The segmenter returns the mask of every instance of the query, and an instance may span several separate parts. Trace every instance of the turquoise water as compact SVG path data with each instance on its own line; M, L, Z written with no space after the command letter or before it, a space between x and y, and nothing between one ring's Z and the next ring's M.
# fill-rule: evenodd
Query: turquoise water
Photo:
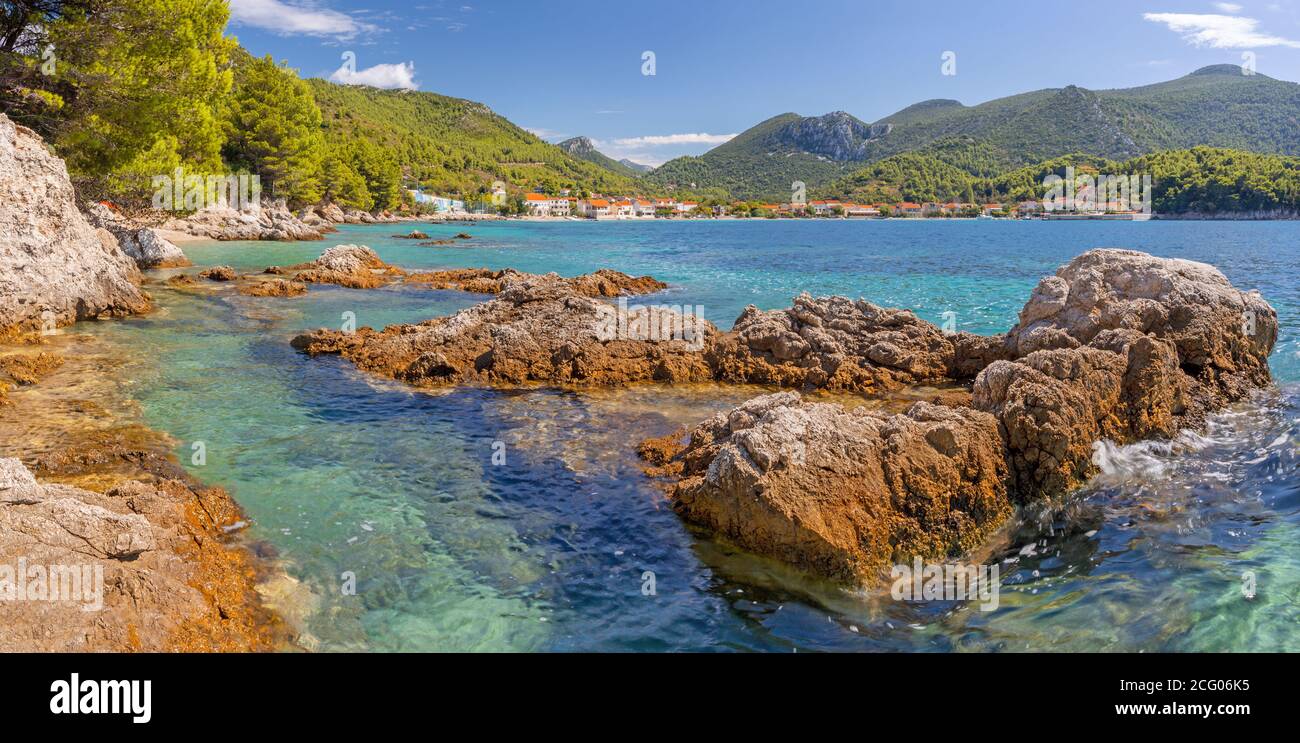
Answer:
M1007 330L1037 280L1086 248L1116 246L1211 262L1242 288L1259 288L1280 313L1284 332L1271 364L1282 386L1254 404L1218 417L1209 434L1162 447L1134 447L1109 453L1106 475L1065 502L1026 513L988 558L1001 566L1001 607L988 613L963 604L907 604L822 583L720 544L682 524L637 466L634 445L759 393L755 390L649 387L591 393L462 389L429 395L363 375L338 358L307 359L289 348L289 338L307 328L341 325L345 312L374 327L451 313L483 298L404 286L368 291L316 286L302 299L247 298L221 286L196 294L155 287L160 313L92 329L107 341L135 353L126 380L148 423L177 437L181 461L189 463L192 442L204 442L208 460L193 473L230 488L253 521L249 533L312 592L306 629L321 650L1205 650L1300 649L1300 503L1296 475L1300 326L1300 225L1290 223L750 222L500 223L419 226L436 239L467 229L475 238L449 247L426 247L388 237L412 225L349 226L323 243L205 243L185 246L196 266L230 264L247 271L309 260L333 243L369 244L388 262L407 267L492 267L573 275L605 267L658 277L673 286L646 302L703 305L707 318L727 328L746 304L783 308L798 291L858 295L883 305L908 307L933 322L955 311L959 329L985 333ZM1257 587L1253 599L1242 596L1242 574L1250 570Z

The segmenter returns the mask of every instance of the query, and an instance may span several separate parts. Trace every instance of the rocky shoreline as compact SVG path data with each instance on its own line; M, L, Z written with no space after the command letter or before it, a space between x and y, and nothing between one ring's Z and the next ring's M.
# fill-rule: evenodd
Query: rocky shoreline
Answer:
M174 460L172 440L131 420L110 388L112 361L104 358L94 338L66 332L0 348L0 375L13 387L0 404L0 565L26 568L27 595L0 602L0 622L5 625L0 651L239 652L272 650L289 646L294 634L261 596L264 587L284 580L271 565L256 557L239 535L248 520L227 492L194 479ZM83 578L73 594L53 595L55 571L73 569ZM37 583L40 576L49 576L50 586Z
M63 162L51 154L37 135L0 114L0 265L0 395L0 571L5 577L0 603L0 651L259 651L283 647L288 640L286 626L261 598L257 588L275 572L241 543L238 534L246 520L228 493L191 478L170 453L173 442L124 416L112 385L112 371L90 365L86 338L60 330L77 322L147 313L153 306L141 286L140 268L188 264L178 249L150 229L127 226L105 211L81 214Z
M242 275L224 265L167 279L174 287L226 281L248 297L301 297L313 283L371 290L400 283L487 295L485 301L449 316L377 330L320 330L291 339L293 347L311 356L340 355L363 370L419 387L552 385L575 389L698 382L774 389L671 436L643 441L638 450L682 518L748 550L839 581L872 586L894 563L971 554L1023 505L1068 493L1095 475L1094 450L1100 443L1168 439L1271 382L1267 360L1278 337L1277 313L1256 293L1238 291L1212 266L1122 250L1090 250L1039 283L1010 332L997 336L951 335L910 312L843 297L796 296L786 310L746 309L726 333L685 307L628 306L625 298L655 294L667 284L606 269L574 278L485 269L410 271L388 264L366 246L339 244L309 263ZM281 646L292 633L257 591L271 569L237 540L243 517L227 493L194 480L171 457L172 442L114 413L109 399L69 394L78 365L77 337L55 331L77 322L150 312L140 270L189 265L167 229L221 240L319 240L337 224L402 220L326 208L293 214L277 203L254 214L217 208L154 226L123 218L104 206L79 211L64 167L33 133L0 117L0 230L13 238L0 247L0 339L17 342L0 353L0 562L83 563L104 575L104 612L86 613L78 605L0 603L0 620L12 629L0 649L131 650L265 650ZM871 400L933 386L958 387L894 413L804 398L806 394L831 392Z
M1208 413L1245 398L1271 381L1267 360L1278 337L1277 313L1255 292L1241 292L1210 265L1113 249L1086 252L1038 284L1012 330L1000 336L949 335L912 314L842 297L797 297L786 310L746 309L728 333L675 307L642 307L624 312L555 278L519 275L487 302L425 323L351 332L320 330L293 338L292 345L310 355L339 354L364 370L420 387L543 384L580 388L646 383L756 384L802 391L827 390L874 396L924 383L969 384L970 398L952 394L895 416L805 401L792 391L761 397L694 427L687 435L647 441L640 448L653 473L669 478L664 486L677 513L741 546L832 578L870 585L896 561L964 555L1003 523L1016 506L1073 491L1095 474L1094 445L1174 438L1181 430L1200 427Z

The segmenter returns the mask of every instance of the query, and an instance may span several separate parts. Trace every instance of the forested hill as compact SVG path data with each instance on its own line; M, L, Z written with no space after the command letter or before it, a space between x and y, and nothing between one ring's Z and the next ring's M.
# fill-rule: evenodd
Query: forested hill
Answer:
M500 181L514 194L530 189L626 192L635 188L633 179L571 156L518 127L480 103L421 92L380 90L307 79L270 57L252 58L228 33L229 5L209 0L123 0L105 4L52 0L15 5L0 17L0 111L39 132L64 160L83 199L109 198L127 205L148 205L154 177L181 169L198 176L243 172L258 174L265 192L296 207L326 200L361 209L392 209L403 205L406 187L417 185L435 192L474 197ZM57 65L45 64L40 50L58 49Z
M966 169L970 173L1003 172L1073 153L1086 153L1118 161L1156 152L1206 146L1285 155L1300 155L1300 85L1259 75L1246 75L1238 65L1215 65L1169 82L1129 89L1093 91L1074 86L1030 92L970 106L949 100L923 101L869 125L842 112L812 118L787 113L764 122L702 156L676 159L663 165L649 177L659 183L695 183L699 188L723 187L744 198L788 198L791 182L802 181L814 189L884 159L907 153L925 153L960 142L966 157L977 154Z

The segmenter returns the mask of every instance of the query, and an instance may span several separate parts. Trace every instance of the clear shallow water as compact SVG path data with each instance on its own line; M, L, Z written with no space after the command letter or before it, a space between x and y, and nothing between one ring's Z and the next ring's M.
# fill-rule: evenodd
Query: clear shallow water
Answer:
M646 302L702 304L709 319L727 328L746 304L783 308L798 291L866 297L879 304L908 307L936 323L952 310L961 329L985 333L1007 330L1037 280L1085 249L1113 245L1213 263L1241 288L1258 288L1279 311L1284 331L1272 367L1284 387L1263 401L1222 417L1206 439L1108 452L1108 474L1063 504L1027 515L989 555L1002 567L1001 607L988 613L960 604L905 605L883 596L850 594L710 540L684 526L637 467L634 445L746 399L754 390L648 388L594 393L462 390L430 395L364 376L337 359L306 360L287 345L301 329L340 325L345 311L374 327L454 312L482 298L404 287L367 291L315 286L304 299L253 299L223 289L197 294L153 288L164 311L144 318L92 327L110 344L135 351L126 375L148 423L177 437L182 461L190 461L191 442L205 442L208 462L194 474L229 487L254 521L250 536L268 544L314 595L307 628L325 650L1030 650L1034 649L1201 650L1300 649L1300 506L1295 465L1300 375L1300 290L1293 273L1300 257L1300 225L1289 223L756 222L498 223L419 227L436 239L468 230L475 238L451 247L426 247L388 237L413 225L347 227L324 243L210 243L185 246L196 266L230 264L247 271L309 260L333 243L367 243L391 263L413 268L482 266L574 275L604 267L661 278L674 286ZM1258 595L1244 599L1241 573L1254 571ZM343 595L344 574L355 575L356 595ZM646 571L654 573L656 595L643 595ZM505 451L505 465L493 465L493 451Z

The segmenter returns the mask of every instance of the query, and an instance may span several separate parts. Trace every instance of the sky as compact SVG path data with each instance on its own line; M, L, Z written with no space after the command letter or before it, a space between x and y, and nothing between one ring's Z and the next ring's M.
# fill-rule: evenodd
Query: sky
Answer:
M683 154L700 154L767 118L786 112L814 115L844 110L869 123L922 100L947 97L971 105L1014 93L1073 84L1092 89L1129 87L1174 79L1209 64L1251 64L1260 75L1300 81L1300 0L1223 2L1150 0L1067 2L870 2L866 0L717 0L573 3L560 0L231 0L230 33L255 55L270 54L307 76L380 87L415 89L479 101L549 141L588 135L605 154L655 166Z

